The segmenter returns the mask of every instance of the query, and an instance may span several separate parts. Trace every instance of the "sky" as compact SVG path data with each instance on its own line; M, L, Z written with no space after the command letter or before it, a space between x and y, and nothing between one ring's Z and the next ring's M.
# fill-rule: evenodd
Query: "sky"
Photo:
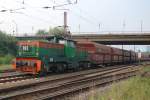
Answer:
M51 7L63 4L70 2L74 3L76 0L0 0L0 10L19 9L12 12L8 11L4 12L0 12L0 30L6 31L7 33L12 34L14 29L14 34L19 33L16 35L22 35L25 33L32 35L39 29L44 29L48 31L49 27L54 27L63 25L63 12L67 10L68 16L68 25L71 32L75 34L80 34L83 32L87 33L94 32L98 34L113 33L117 32L118 33L126 33L130 32L134 33L139 32L150 32L150 15L149 11L150 9L150 5L149 7L150 1L148 0L77 0L77 3L78 4L73 4L55 8L55 10L51 9L53 8L47 9L46 9L41 8L47 6ZM63 9L68 9L66 10L62 10Z

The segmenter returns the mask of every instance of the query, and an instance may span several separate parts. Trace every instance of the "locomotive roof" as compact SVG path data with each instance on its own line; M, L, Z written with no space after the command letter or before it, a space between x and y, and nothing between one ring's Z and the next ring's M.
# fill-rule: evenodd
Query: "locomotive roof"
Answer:
M41 42L48 43L50 43L51 40L55 38L57 39L55 40L63 40L72 41L76 43L77 42L68 38L57 36L52 36L50 37L49 37L45 40L46 39L42 40L29 40L19 41L18 44L26 44L26 43L31 45L34 44Z
M31 41L36 41L37 42L37 41L40 41L40 42L48 42L48 41L51 41L51 39L56 38L57 40L67 40L67 41L73 41L73 42L77 42L71 39L66 37L62 37L62 36L50 36L51 37L43 38L43 39L39 39L39 40L30 40L29 38L28 40L23 40L21 42L27 42L30 41L31 42ZM20 41L19 42L20 42Z
M55 38L63 40L74 41L75 43L75 41L69 38L61 36L56 36L52 35L54 36L47 37L47 41L48 40Z

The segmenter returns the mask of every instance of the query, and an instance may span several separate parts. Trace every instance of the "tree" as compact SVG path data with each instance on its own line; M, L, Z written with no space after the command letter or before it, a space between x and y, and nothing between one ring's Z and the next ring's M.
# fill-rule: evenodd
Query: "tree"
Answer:
M49 30L49 34L52 35L59 36L63 36L64 34L64 28L60 27L53 27L55 28L50 28Z
M39 29L36 33L36 35L48 35L48 32L42 29Z
M48 32L45 30L43 30L41 29L36 32L36 35L48 35L61 36L66 36L68 34L64 34L64 28L62 27L56 27L52 28L50 27Z
M4 32L2 31L0 31L0 56L3 56L8 54L15 55L16 55L16 47L17 49L16 45L17 39L15 37L9 36Z

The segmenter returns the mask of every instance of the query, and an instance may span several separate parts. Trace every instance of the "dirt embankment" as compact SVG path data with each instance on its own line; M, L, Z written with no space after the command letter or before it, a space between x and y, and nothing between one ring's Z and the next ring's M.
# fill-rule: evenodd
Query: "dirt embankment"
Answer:
M150 78L150 72L146 71L147 72L144 72L140 75L143 77L145 77Z

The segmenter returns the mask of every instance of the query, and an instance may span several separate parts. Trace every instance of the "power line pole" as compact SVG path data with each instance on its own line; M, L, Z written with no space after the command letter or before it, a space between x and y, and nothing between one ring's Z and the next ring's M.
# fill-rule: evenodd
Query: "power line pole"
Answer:
M15 25L16 28L15 31L13 29L13 35L16 30L16 36L18 36L18 27L17 23L13 20L12 21Z
M143 30L143 20L141 20L141 34Z
M80 33L80 23L78 27L79 29L79 35Z
M134 43L134 52L136 52L136 48Z
M125 20L123 22L123 28L122 33L124 33L126 25Z
M98 30L100 33L101 29L101 24L99 23Z
M32 35L34 32L34 27L32 25Z

